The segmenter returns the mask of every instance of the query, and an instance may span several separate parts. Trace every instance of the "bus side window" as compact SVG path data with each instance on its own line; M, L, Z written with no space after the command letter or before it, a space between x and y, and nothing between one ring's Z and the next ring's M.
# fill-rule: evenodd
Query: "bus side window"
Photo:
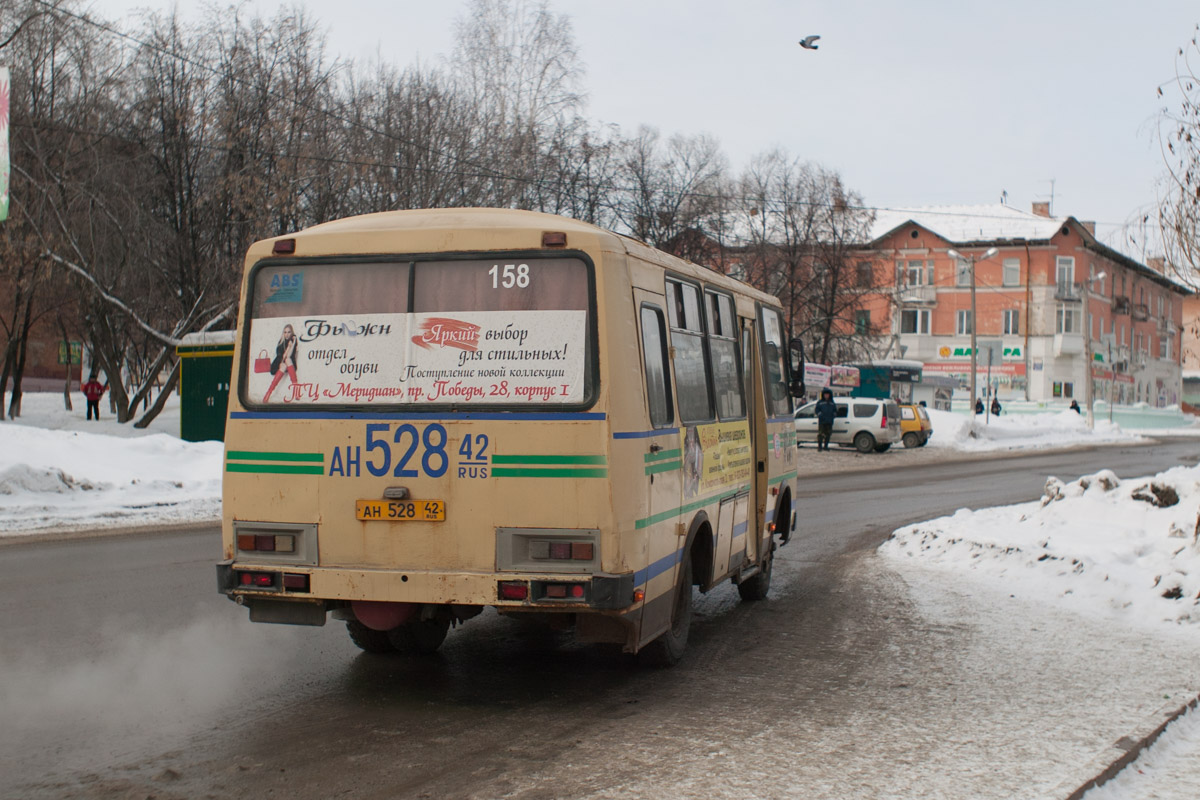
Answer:
M671 344L674 348L673 369L681 423L688 424L709 422L714 419L710 387L711 383L709 361L705 352L703 323L700 314L700 302L699 289L695 285L668 280L666 284L669 308L674 310L671 321Z
M782 326L779 312L775 309L763 307L760 312L763 325L762 333L764 346L762 355L768 415L774 417L789 416L791 412L791 399L788 389Z
M651 423L654 428L669 427L674 421L669 380L667 369L667 354L665 328L662 311L656 307L645 305L641 308L641 320L643 352L647 397Z
M709 315L708 340L710 362L712 366L717 411L720 421L736 420L745 418L745 405L738 353L737 333L734 324L733 302L731 297L706 291L706 308Z

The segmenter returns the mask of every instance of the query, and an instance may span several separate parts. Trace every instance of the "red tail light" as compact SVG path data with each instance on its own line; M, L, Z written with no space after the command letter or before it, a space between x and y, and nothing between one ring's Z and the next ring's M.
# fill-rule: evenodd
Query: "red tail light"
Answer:
M529 592L529 587L527 583L516 581L505 581L499 583L499 595L501 599L508 600L524 600L528 598Z
M888 425L888 418L885 412L882 417L881 425L881 429L886 429Z

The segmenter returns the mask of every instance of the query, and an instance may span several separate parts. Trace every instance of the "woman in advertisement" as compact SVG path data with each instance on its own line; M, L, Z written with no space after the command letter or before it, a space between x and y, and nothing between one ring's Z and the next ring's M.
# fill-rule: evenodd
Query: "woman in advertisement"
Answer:
M279 383L285 373L289 376L293 385L297 383L296 369L297 339L292 326L288 323L283 329L281 337L276 348L276 354L271 363L270 373L274 376L270 385L263 397L263 403L267 403L271 394Z

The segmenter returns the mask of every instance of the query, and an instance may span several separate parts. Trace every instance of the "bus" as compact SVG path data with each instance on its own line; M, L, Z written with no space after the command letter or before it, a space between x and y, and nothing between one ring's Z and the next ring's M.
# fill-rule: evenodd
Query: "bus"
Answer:
M217 565L219 591L247 609L253 622L310 625L343 620L354 643L367 652L432 652L451 629L490 608L571 628L582 642L612 643L654 665L677 663L687 642L693 595L731 581L748 602L767 597L776 547L788 540L795 526L796 445L793 424L790 351L779 301L741 282L598 227L550 214L500 209L444 209L385 212L337 220L252 245L246 257L226 431L223 482L223 559Z

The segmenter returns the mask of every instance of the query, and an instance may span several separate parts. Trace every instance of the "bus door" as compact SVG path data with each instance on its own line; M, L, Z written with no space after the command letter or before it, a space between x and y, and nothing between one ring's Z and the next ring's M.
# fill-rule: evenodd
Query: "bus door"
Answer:
M651 429L638 432L640 469L644 470L647 516L637 524L646 529L644 562L647 568L646 593L648 601L676 583L676 553L683 543L676 530L682 494L683 457L673 398L672 375L669 357L668 322L664 296L635 288L634 297L638 315L642 347L642 364ZM658 616L662 619L643 619L644 629L670 622L670 603L647 603L647 616Z
M768 477L766 460L767 442L765 399L758 351L758 339L755 320L743 317L741 338L743 375L750 432L752 467L747 502L747 515L746 558L752 562L757 560L758 548L764 534Z

